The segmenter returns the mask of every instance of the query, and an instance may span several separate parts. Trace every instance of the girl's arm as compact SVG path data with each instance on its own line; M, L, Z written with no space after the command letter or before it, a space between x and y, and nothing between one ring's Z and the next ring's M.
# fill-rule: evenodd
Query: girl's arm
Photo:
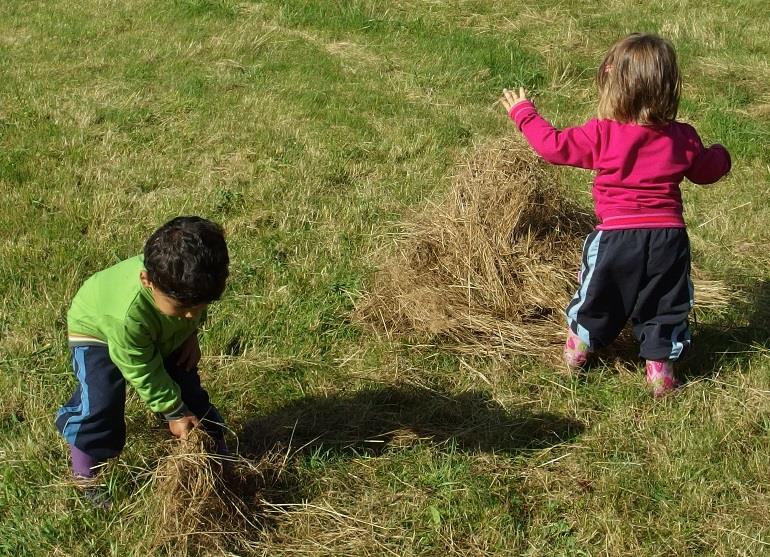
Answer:
M598 156L598 133L595 120L591 120L583 126L568 128L561 130L555 128L539 114L532 103L526 99L524 90L520 87L518 95L505 89L502 102L509 115L535 151L549 163L560 165L566 165L589 169L593 169L595 161Z
M695 160L685 176L689 180L694 183L704 185L715 183L729 172L731 168L731 159L729 153L725 147L719 144L715 144L705 148Z

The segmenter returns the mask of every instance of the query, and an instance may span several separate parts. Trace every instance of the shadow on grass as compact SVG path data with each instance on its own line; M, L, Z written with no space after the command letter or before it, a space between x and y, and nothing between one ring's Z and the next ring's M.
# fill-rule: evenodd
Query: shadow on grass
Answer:
M308 458L320 454L331 461L395 451L416 443L435 444L440 451L475 453L480 452L513 455L527 449L547 448L575 438L586 428L581 422L554 413L521 411L510 412L481 392L469 392L455 395L413 386L379 386L327 396L310 396L289 403L262 417L256 417L234 426L239 433L240 458L223 468L213 484L196 480L206 469L208 460L195 461L196 453L185 450L171 464L188 465L190 469L167 471L164 467L158 477L172 486L182 486L182 492L190 501L173 507L171 533L161 537L159 548L175 554L178 548L176 529L183 530L191 518L204 525L202 536L185 534L185 547L203 551L227 549L238 552L249 546L243 540L253 541L279 529L282 516L304 506L316 496L322 470L304 465ZM521 511L517 528L524 528L526 513ZM209 526L210 514L225 526ZM162 502L167 490L159 489ZM224 527L225 538L217 530Z
M283 515L312 501L328 472L307 465L307 459L319 454L331 462L367 454L374 456L422 443L434 444L441 451L514 455L524 450L547 448L573 439L586 429L580 421L553 413L523 411L509 412L487 395L476 391L454 395L414 386L380 386L326 396L309 396L289 403L265 415L234 424L232 429L238 433L238 458L220 468L204 455L214 449L181 448L180 454L167 454L153 464L152 500L136 519L142 523L161 511L164 504L182 497L182 502L170 506L171 526L165 526L156 546L171 554L177 554L179 540L201 552L225 547L237 554L247 547L243 540L258 540L266 533L277 532ZM148 479L134 476L126 479L126 497L142 489ZM203 534L182 532L191 520L196 520ZM167 430L158 428L148 432L145 425L143 434L168 438ZM219 526L212 526L211 516L217 517Z
M521 411L510 412L481 392L468 392L455 395L414 386L387 386L368 388L326 396L310 396L292 402L266 415L238 424L240 454L251 460L275 459L275 455L287 457L275 474L266 478L262 488L263 498L275 505L299 503L313 498L316 483L300 463L303 459L319 453L325 455L323 459L354 458L364 454L375 456L419 443L450 444L451 450L467 453L493 453L514 455L524 450L547 448L573 439L584 431L585 426L579 421L553 413Z
M363 453L378 454L395 444L418 439L436 444L452 441L457 449L466 452L495 452L511 455L523 450L549 447L572 439L585 429L580 421L551 413L510 412L481 392L470 392L454 395L417 387L403 386L390 386L382 388L368 388L350 393L336 394L328 397L316 396L303 398L278 409L267 416L254 419L243 424L240 438L242 454L254 458L279 446L296 448L299 452L310 453L319 448L353 456Z
M746 292L745 301L739 308L734 308L739 320L738 324L727 323L723 325L708 323L696 323L692 324L693 334L693 344L690 352L681 366L680 372L684 378L690 380L713 377L725 366L729 366L734 361L745 359L758 350L770 348L770 283L761 280Z

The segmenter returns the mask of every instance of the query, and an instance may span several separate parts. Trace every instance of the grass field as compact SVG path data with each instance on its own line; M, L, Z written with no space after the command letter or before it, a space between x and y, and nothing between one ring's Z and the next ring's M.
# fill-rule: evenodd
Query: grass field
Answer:
M765 0L647 2L570 0L521 3L461 0L273 0L245 2L226 0L4 0L0 10L0 555L142 555L137 545L153 532L148 476L170 445L145 406L131 395L128 407L129 445L106 476L117 507L106 515L84 505L69 484L66 449L51 421L73 387L65 339L68 302L88 275L137 252L153 228L178 214L200 214L224 223L230 243L232 281L202 335L204 380L240 441L244 456L267 450L282 454L280 471L264 485L266 502L249 553L255 555L505 555L554 556L770 555L770 183L770 7ZM373 254L391 242L398 223L447 192L457 168L488 140L515 133L496 101L503 86L525 85L556 125L579 123L595 114L594 68L612 41L632 30L656 31L675 42L685 80L680 118L695 124L705 141L726 143L733 156L733 173L714 188L686 187L687 218L697 266L741 291L742 303L702 319L695 328L697 348L684 390L658 403L644 391L642 377L599 365L584 381L533 361L457 357L432 346L411 347L380 340L350 319L355 302L366 292L378 262ZM585 206L590 208L590 174L554 168Z

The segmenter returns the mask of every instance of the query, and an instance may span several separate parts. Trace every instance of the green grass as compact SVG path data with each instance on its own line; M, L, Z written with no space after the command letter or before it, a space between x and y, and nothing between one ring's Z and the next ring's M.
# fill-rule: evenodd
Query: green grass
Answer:
M281 508L255 536L253 555L760 555L770 552L770 400L768 209L770 11L763 0L670 3L578 0L528 3L306 0L247 2L229 0L9 2L0 5L0 293L0 555L133 555L144 533L141 515L148 473L164 450L162 431L148 430L149 411L133 397L128 403L129 446L107 475L118 506L107 516L84 506L68 485L66 449L53 428L52 416L73 387L65 341L65 313L73 294L89 274L137 252L152 229L177 214L201 214L224 223L232 249L232 279L224 300L212 307L203 340L205 382L248 454L288 447L282 475L266 487L265 498ZM368 289L378 250L389 244L392 226L447 191L458 166L485 140L516 132L495 102L502 87L522 84L532 90L539 107L560 126L580 122L594 114L593 71L603 52L618 36L633 30L659 31L676 43L685 79L681 118L695 124L706 141L723 141L733 153L734 171L715 188L686 187L685 200L696 265L744 291L745 302L721 315L707 314L697 327L702 347L686 372L692 381L678 396L656 403L643 390L641 377L601 367L582 381L533 362L463 361L437 349L390 346L350 322L356 297ZM558 170L587 206L590 175L576 170Z

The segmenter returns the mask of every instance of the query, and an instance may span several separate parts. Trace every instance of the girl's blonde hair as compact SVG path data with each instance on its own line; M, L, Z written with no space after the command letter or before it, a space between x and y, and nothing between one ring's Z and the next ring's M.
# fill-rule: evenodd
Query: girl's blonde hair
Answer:
M612 45L597 71L597 82L599 93L598 117L626 123L631 122L643 125L655 125L664 124L675 120L678 108L681 85L680 76L674 47L666 40L654 34L634 33Z

